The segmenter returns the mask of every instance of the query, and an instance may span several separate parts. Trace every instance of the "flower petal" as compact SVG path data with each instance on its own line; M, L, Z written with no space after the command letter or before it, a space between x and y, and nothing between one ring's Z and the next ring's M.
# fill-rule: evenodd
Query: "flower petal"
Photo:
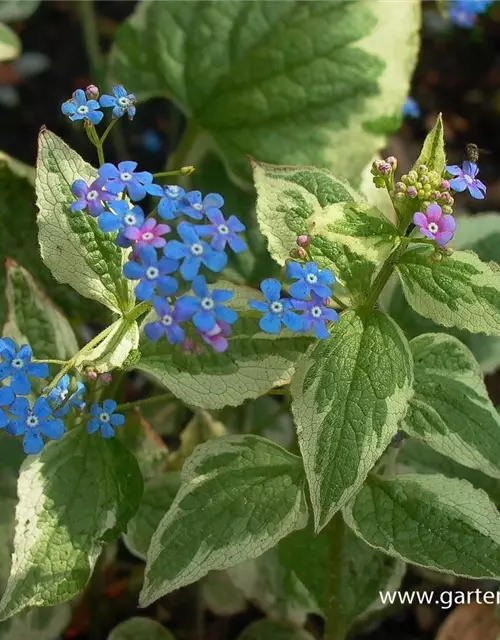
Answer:
M163 252L166 257L179 260L183 258L189 257L190 253L189 247L182 243L177 240L171 240L165 245Z
M63 421L59 419L51 419L42 422L39 427L42 434L48 438L54 440L58 440L64 435L65 429Z
M286 311L282 317L283 324L292 331L297 332L301 331L303 326L303 319L299 316L291 311Z
M39 431L34 429L29 429L25 434L23 440L23 449L26 454L31 455L35 455L41 452L43 448L44 444Z
M209 311L202 310L196 312L193 317L193 322L196 327L204 332L209 331L214 328L216 324L216 320L213 312Z
M421 227L427 227L428 223L428 220L425 214L421 212L416 212L413 217L413 222L416 226Z
M87 432L91 434L96 432L99 428L100 427L100 423L98 419L96 418L92 418L88 421L87 426Z
M265 298L270 302L274 302L280 300L281 290L281 285L276 279L268 278L261 282L260 288Z
M31 385L25 373L21 372L16 374L12 376L11 383L11 387L16 395L27 395L31 390Z
M432 204L427 207L425 214L429 222L438 222L440 219L442 214L442 210L440 206L436 204Z

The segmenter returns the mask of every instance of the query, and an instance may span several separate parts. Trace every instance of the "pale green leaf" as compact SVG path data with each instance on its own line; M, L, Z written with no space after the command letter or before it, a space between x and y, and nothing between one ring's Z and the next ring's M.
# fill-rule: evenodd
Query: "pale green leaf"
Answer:
M457 226L455 234L450 244L453 249L471 250L478 254L481 260L486 261L492 261L500 263L500 214L492 212L478 214L471 216L464 216L456 218Z
M54 359L69 360L78 350L78 344L72 328L68 321L58 308L49 299L41 287L25 269L12 260L8 260L6 267L7 282L6 293L8 308L7 324L3 331L4 335L17 339L21 338L31 346L36 359Z
M141 606L146 606L162 596L180 587L194 582L212 570L221 570L260 555L274 546L283 537L306 524L307 510L303 488L303 471L300 459L271 442L256 436L225 436L199 446L183 467L181 487L170 509L161 522L152 539L148 552L144 586L140 596Z
M145 560L152 537L158 526L172 504L180 486L180 474L176 472L167 472L162 475L151 478L145 482L143 496L138 510L128 523L124 541L126 546L133 555Z
M308 3L292 0L278 2L234 0L230 1L145 2L119 31L111 56L111 74L113 81L125 82L141 99L157 95L169 96L212 139L212 143L222 154L231 172L245 178L249 177L246 153L268 162L327 166L351 179L358 180L363 168L400 124L402 105L407 94L419 44L420 7L417 1L382 3L368 0L356 2L334 0Z
M175 640L171 632L156 621L145 617L135 617L127 620L116 626L108 636L107 640Z
M238 636L238 640L314 640L313 636L304 630L291 626L279 621L271 620L261 620L253 623L244 630L242 634Z
M413 169L417 169L420 165L425 165L428 169L436 172L441 176L444 171L446 163L446 158L444 136L444 128L442 116L443 115L439 114L436 123L426 137L420 154L414 165Z
M323 528L338 509L357 492L370 470L388 446L408 408L408 402L412 394L413 371L409 346L401 331L391 318L378 311L365 314L351 310L343 313L331 332L329 339L315 343L301 360L292 382L292 409L297 425L298 436L308 482L317 530Z
M110 332L102 342L89 352L84 353L76 359L75 366L81 369L90 366L96 371L101 374L122 366L131 351L138 348L139 342L139 329L136 321L124 318L120 318L114 323Z
M69 624L71 619L71 606L67 603L63 603L54 607L40 608L32 610L25 614L21 614L0 623L0 640L57 640Z
M69 284L80 294L103 304L114 312L127 313L133 306L133 282L124 279L122 272L129 250L122 250L115 244L113 235L101 232L96 221L85 212L71 212L69 206L75 199L71 192L71 186L75 180L80 179L90 182L96 178L97 171L88 164L60 138L46 129L40 132L36 176L36 186L40 250L44 261L57 281Z
M82 590L89 578L96 560L105 543L115 538L125 527L138 508L142 493L142 478L135 459L118 440L104 440L99 434L89 435L82 426L67 433L61 441L48 444L39 456L27 458L21 469L18 485L19 502L16 508L16 524L11 572L6 589L0 604L0 620L6 619L28 607L53 605L68 600Z
M444 256L440 261L434 262L434 249L425 247L411 250L403 255L397 268L400 276L405 296L409 304L420 314L446 327L456 327L474 333L484 333L488 335L500 336L500 267L495 263L482 262L475 254L469 251L456 251L450 256Z
M441 475L404 475L391 479L371 476L361 490L345 508L344 513L347 524L369 545L402 560L437 571L475 578L500 578L500 516L494 504L484 492L474 489L467 481L447 478Z
M491 402L484 384L481 370L470 351L456 339L445 334L424 334L410 343L415 366L415 394L410 403L410 407L401 427L406 432L421 439L439 452L450 457L463 465L480 470L487 474L500 479L500 416Z
M19 38L15 32L5 24L0 23L0 62L4 62L8 60L11 60L19 56L21 52L21 43Z

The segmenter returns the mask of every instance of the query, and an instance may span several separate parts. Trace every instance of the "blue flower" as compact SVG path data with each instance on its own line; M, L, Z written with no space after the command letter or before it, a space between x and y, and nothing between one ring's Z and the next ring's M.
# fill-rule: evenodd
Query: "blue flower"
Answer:
M5 428L9 423L10 419L5 412L1 407L8 407L14 402L15 398L13 391L10 387L0 386L0 429Z
M328 308L325 304L326 300L312 291L310 301L298 300L292 300L292 305L295 309L303 311L302 317L303 321L303 331L307 332L313 327L315 336L320 339L325 339L329 336L328 331L326 326L326 322L334 322L338 321L338 314L334 309Z
M132 280L140 280L140 282L135 288L135 295L139 300L144 301L151 300L157 289L163 296L168 296L173 295L177 290L178 284L174 277L167 275L176 272L180 264L177 261L166 258L158 259L156 250L149 245L138 250L138 254L141 264L134 261L130 261L125 264L123 272L125 277Z
M71 407L75 407L82 411L86 404L83 401L83 395L85 391L85 386L80 382L77 383L77 389L66 402L69 391L70 381L70 375L65 375L58 383L56 387L51 390L47 397L48 400L53 408L54 416L58 418L64 417L69 411Z
M308 262L303 266L297 262L288 262L286 270L287 277L298 280L289 287L289 294L294 298L305 300L313 290L319 297L328 298L332 293L329 285L335 284L335 277L329 269L319 270L318 265L313 262Z
M32 349L27 345L22 345L18 352L14 341L9 338L2 338L0 341L0 357L4 360L0 365L0 381L10 377L11 379L11 388L16 395L27 395L31 390L31 385L28 376L35 378L47 378L49 371L47 363L32 363Z
M99 111L99 104L95 99L87 100L85 93L82 89L78 89L73 94L73 98L63 103L61 107L61 110L63 114L68 116L70 120L75 121L85 119L96 125L102 120L103 116L102 111Z
M106 211L99 216L98 221L100 229L104 232L113 232L125 229L129 227L141 226L144 221L144 214L141 208L137 205L132 207L126 200L117 200L108 205L110 211Z
M117 404L114 400L108 399L103 402L102 407L95 403L91 407L90 412L93 417L89 421L87 425L87 430L90 434L94 433L100 429L102 437L107 439L115 436L114 427L122 426L126 418L121 414L116 414L113 412L117 409Z
M53 417L51 408L48 402L45 398L37 398L32 408L27 398L17 398L11 406L9 410L14 417L6 428L8 432L15 436L23 435L23 448L25 453L34 455L39 453L43 449L44 443L42 436L52 440L57 440L61 438L64 433L64 424L62 420Z
M136 112L135 102L137 97L133 94L128 94L124 87L121 85L117 85L112 87L113 96L106 94L102 95L99 101L101 106L106 108L113 107L112 116L114 118L118 118L122 116L127 112L129 119L132 120Z
M182 260L180 271L183 278L188 281L193 280L197 275L202 263L212 271L219 272L227 265L227 255L222 252L215 251L205 242L200 239L194 226L186 222L181 222L176 230L184 241L184 243L174 240L168 242L164 249L165 256L178 260Z
M476 21L477 15L485 13L487 11L493 0L455 0L449 12L449 15L452 22L458 26L465 28L472 28Z
M215 289L209 292L205 277L199 274L192 282L192 288L197 297L189 296L183 296L177 300L177 305L181 312L190 318L193 314L193 322L196 327L204 332L211 331L219 320L227 324L232 324L236 321L238 316L235 311L224 306L223 303L229 301L233 296L233 292L219 289Z
M281 285L276 279L266 279L261 283L260 288L267 302L252 300L249 301L249 306L254 309L264 314L259 323L260 328L267 333L276 334L280 332L282 322L288 328L295 332L301 331L303 326L303 319L292 311L291 312L292 304L291 300L281 298Z
M174 344L179 344L183 342L185 335L184 330L179 324L190 317L189 314L182 313L177 302L173 309L168 301L160 297L153 298L153 306L158 317L157 321L146 324L143 330L150 341L158 341L162 336L166 336L169 343Z
M70 205L70 210L74 212L88 209L90 215L96 217L105 211L103 203L112 201L116 199L115 195L108 192L103 189L104 179L97 179L89 185L83 180L79 179L72 183L71 191L78 199Z
M415 99L411 97L407 97L403 106L402 112L404 117L407 117L416 119L420 117L421 111L419 106Z
M450 181L450 188L457 192L463 192L466 188L474 199L484 199L484 195L483 191L486 192L486 186L480 180L476 178L479 170L476 164L468 161L463 161L463 168L456 165L448 166L447 165L446 170L450 175L457 176Z
M247 246L245 242L236 234L243 231L247 228L233 215L226 221L221 211L217 209L208 209L206 215L212 224L196 226L196 230L200 236L211 235L211 247L215 250L220 251L224 250L227 243L235 253L239 253L245 250Z
M180 208L181 205L185 196L185 190L177 185L166 185L163 190L162 197L158 204L158 213L161 218L168 220L172 220L182 215Z
M161 196L164 192L159 185L153 184L153 175L147 171L135 172L138 163L130 161L124 161L119 163L117 167L110 163L103 164L98 170L99 176L105 180L104 186L110 192L114 194L118 194L127 190L131 200L136 201L142 200L148 194L156 196Z
M213 193L209 193L203 199L201 191L192 191L185 194L180 207L180 211L184 214L196 220L201 220L206 213L208 209L219 209L223 206L224 202L223 198L219 194Z

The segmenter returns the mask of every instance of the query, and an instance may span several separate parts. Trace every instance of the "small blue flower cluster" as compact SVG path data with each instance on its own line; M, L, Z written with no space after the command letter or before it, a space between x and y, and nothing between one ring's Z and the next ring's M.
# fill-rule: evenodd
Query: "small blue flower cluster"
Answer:
M456 25L463 28L472 28L477 20L477 16L485 13L493 2L493 0L452 0L449 15L452 22Z
M115 119L121 117L126 113L131 121L135 115L136 111L135 103L136 99L135 94L129 94L122 85L117 85L112 88L113 95L102 94L98 102L99 92L95 86L92 85L85 90L79 89L74 92L72 98L62 104L61 109L62 113L68 116L71 121L83 120L95 125L100 123L104 115L100 108L112 108L112 117Z
M260 287L266 301L251 300L248 306L264 314L259 323L260 328L267 333L276 334L280 332L282 325L295 332L308 332L312 329L319 340L328 338L327 322L335 322L339 319L337 312L328 306L328 299L332 294L331 287L335 282L335 277L329 269L320 270L315 262L307 262L304 266L297 262L288 262L286 269L286 276L296 281L288 287L289 298L281 297L282 284L274 279L267 279L262 282Z

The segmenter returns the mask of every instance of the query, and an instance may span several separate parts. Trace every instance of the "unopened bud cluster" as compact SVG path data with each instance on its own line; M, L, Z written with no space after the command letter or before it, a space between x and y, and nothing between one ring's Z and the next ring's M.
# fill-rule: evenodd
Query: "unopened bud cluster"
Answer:
M372 164L371 173L373 176L373 182L377 188L385 188L391 184L394 173L397 167L397 158L391 156L383 160L375 160Z
M441 207L444 214L451 214L454 200L450 193L450 183L435 171L431 170L425 165L421 165L415 170L411 170L409 173L402 176L400 181L395 184L394 188L391 192L391 197L397 201L402 201L407 198L420 200L423 211L432 204L437 204Z

